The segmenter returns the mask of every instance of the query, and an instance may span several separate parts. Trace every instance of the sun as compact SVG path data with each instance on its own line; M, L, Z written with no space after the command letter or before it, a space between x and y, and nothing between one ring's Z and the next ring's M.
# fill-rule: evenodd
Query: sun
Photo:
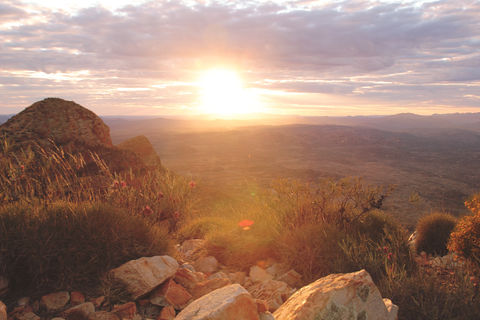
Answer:
M212 114L217 116L230 117L257 112L261 111L260 110L258 97L254 94L253 90L244 87L241 79L235 71L226 69L210 69L203 73L198 83L201 95L200 110L203 113Z

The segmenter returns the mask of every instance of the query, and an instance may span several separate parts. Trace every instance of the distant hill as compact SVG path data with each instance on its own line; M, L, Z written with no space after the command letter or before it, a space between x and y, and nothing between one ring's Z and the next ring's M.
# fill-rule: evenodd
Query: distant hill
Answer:
M436 134L439 130L454 129L465 130L480 133L480 113L466 113L440 114L425 116L408 113L394 115L382 116L326 117L328 116L316 117L272 115L259 114L257 118L253 117L241 120L237 120L202 118L177 118L173 119L152 117L144 119L124 117L120 118L110 117L104 117L104 120L115 133L114 139L127 139L133 131L147 136L160 132L193 132L229 130L242 127L268 125L269 126L296 124L327 125L335 125L373 128L385 131L414 133L418 135L425 135Z
M191 131L180 132L164 130L150 131L148 137L162 159L162 164L178 172L197 177L216 190L232 194L241 190L248 181L265 185L278 178L298 178L304 180L313 180L323 177L363 176L368 183L398 186L386 202L386 209L396 214L400 220L413 225L420 216L433 210L447 210L459 215L465 212L463 201L474 193L480 191L480 133L457 129L427 129L421 134L380 130L363 126L313 125L296 125L239 127L231 130ZM112 140L117 140L117 131L112 127Z
M101 158L105 160L111 169L115 171L129 170L131 167L135 170L143 170L148 166L139 155L130 150L118 148L112 144L109 127L96 114L76 103L58 98L47 98L33 104L1 125L0 126L0 135L5 136L12 142L15 149L38 146L47 150L55 146L61 147L65 150L74 153L82 153L88 161L93 163L91 152L97 153Z

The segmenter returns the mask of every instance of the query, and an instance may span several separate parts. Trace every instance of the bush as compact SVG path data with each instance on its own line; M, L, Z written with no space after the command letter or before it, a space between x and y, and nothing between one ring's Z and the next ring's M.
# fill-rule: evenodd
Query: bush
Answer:
M429 254L440 255L448 254L447 245L451 233L455 227L456 223L456 218L449 214L443 213L433 213L422 218L418 221L416 231L417 231L416 246L417 253L424 251Z
M468 276L463 275L458 273L454 275L454 281L451 286L446 286L441 275L434 274L429 275L422 271L418 271L407 275L402 276L394 281L390 279L386 278L376 283L383 297L389 297L399 308L398 320L454 320L477 319L480 312L480 297L478 293L478 288L474 287Z
M313 224L308 224L285 232L275 241L277 253L281 260L301 274L303 282L306 284L331 273L336 273L345 271L342 266L345 257L340 247L340 243L345 236L345 234L337 228L329 225Z
M451 236L448 246L449 250L453 251L468 259L480 268L480 195L476 195L472 200L466 202L466 206L472 211L473 215L466 216L461 219L460 220Z
M11 282L13 293L35 292L40 293L63 289L87 290L95 287L105 272L130 260L145 256L161 255L169 252L171 244L167 235L154 226L148 225L145 220L121 210L103 204L87 205L62 202L45 207L35 204L26 204L18 203L0 208L0 272L4 273Z

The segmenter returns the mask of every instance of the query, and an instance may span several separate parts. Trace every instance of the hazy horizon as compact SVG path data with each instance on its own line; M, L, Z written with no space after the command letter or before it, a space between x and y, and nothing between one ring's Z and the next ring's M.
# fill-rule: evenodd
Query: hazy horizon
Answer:
M0 49L0 114L13 114L46 97L60 97L74 101L100 115L142 115L169 116L209 114L213 117L254 113L309 116L388 115L402 113L429 114L480 111L480 30L478 26L480 1L415 1L359 0L355 1L257 0L247 2L186 0L180 1L88 1L74 4L53 0L5 0L0 7L0 35L3 40Z

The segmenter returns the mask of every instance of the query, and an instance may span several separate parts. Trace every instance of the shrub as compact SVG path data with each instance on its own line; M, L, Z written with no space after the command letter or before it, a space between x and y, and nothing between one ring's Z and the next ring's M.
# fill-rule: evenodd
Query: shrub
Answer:
M394 281L390 279L386 278L376 283L383 297L389 297L399 308L398 320L437 320L441 319L450 320L478 319L480 312L480 296L478 293L478 288L474 287L468 276L463 275L458 273L454 275L454 282L449 286L446 285L441 275L433 274L429 275L422 271L419 271L404 275Z
M167 235L154 226L150 226L143 220L124 211L102 204L87 205L62 202L43 207L37 204L16 203L0 209L0 271L5 273L11 284L13 291L21 294L27 292L44 292L61 289L90 289L98 284L101 277L106 271L132 259L147 256L166 254L170 249L170 242Z
M416 231L417 231L416 246L417 253L424 251L429 254L442 255L448 254L447 245L451 233L456 225L456 218L449 214L443 213L433 213L422 218L418 221Z
M302 279L306 284L330 273L336 273L344 271L342 267L344 256L340 247L340 243L346 235L336 227L326 224L309 224L284 232L275 242L275 248L282 262L290 266L302 275Z
M451 236L448 246L449 250L453 251L475 263L476 266L480 267L480 195L476 195L473 199L465 203L468 208L472 211L473 215L466 216L461 219L460 220Z

